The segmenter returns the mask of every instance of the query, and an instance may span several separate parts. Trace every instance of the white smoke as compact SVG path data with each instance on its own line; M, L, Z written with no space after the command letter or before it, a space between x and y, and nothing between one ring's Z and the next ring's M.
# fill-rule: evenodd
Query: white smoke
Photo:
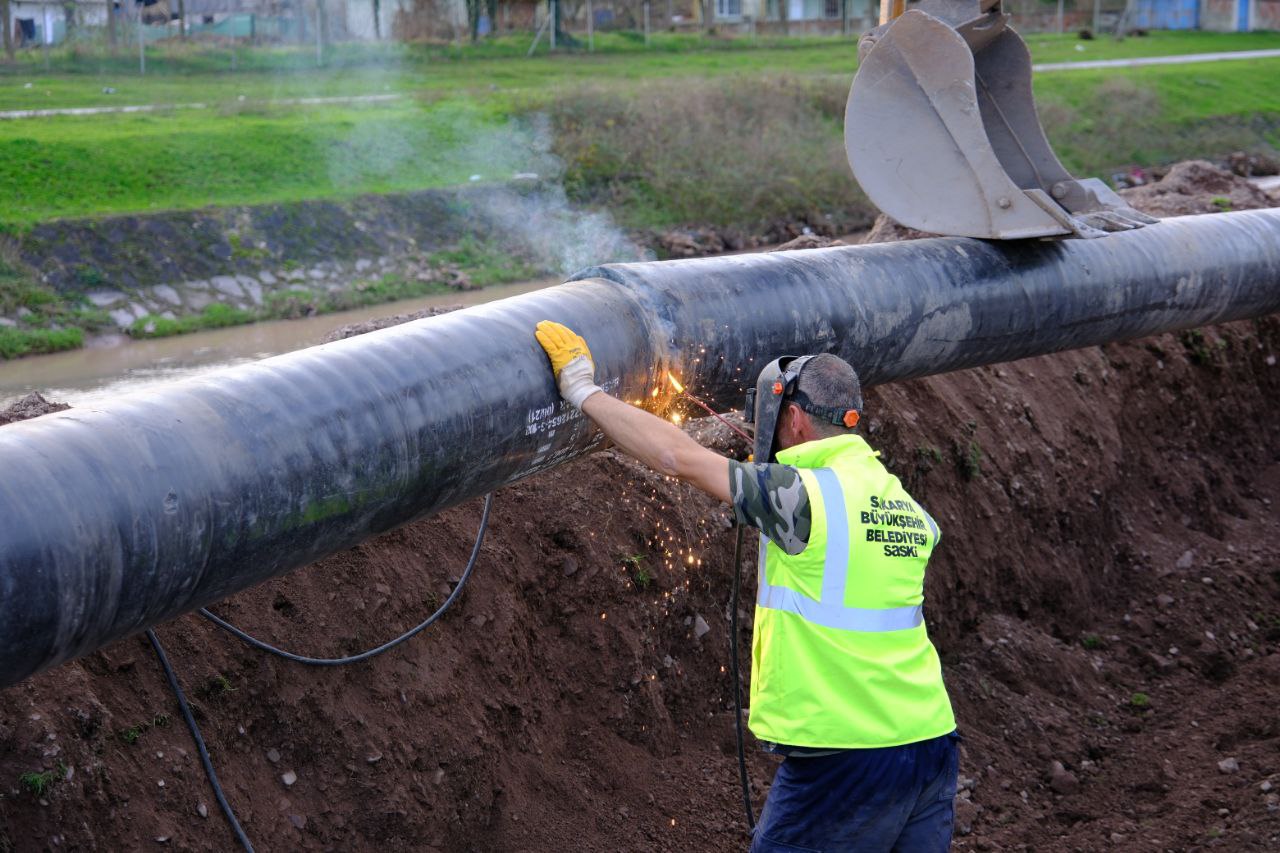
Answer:
M563 164L551 151L552 132L547 117L540 114L525 122L513 122L501 131L482 135L471 143L470 150L487 153L486 162L501 162L501 153L516 149L526 153L521 168L508 176L509 182L470 201L472 213L490 225L501 241L532 256L538 265L566 276L590 266L604 263L652 259L652 254L638 246L613 220L607 211L578 209L569 202L561 182ZM505 176L476 172L476 180L499 181ZM533 184L527 188L520 188L521 181Z

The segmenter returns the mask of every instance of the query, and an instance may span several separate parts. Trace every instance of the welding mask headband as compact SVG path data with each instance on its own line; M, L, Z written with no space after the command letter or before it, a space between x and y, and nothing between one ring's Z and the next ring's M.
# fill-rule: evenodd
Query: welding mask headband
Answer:
M851 408L826 407L816 404L802 391L796 387L805 365L815 356L793 356L787 355L771 361L760 373L755 388L748 392L745 419L755 424L755 441L753 460L760 462L773 461L777 435L777 426L785 402L794 402L804 411L826 422L850 428L857 425L862 402L858 399Z

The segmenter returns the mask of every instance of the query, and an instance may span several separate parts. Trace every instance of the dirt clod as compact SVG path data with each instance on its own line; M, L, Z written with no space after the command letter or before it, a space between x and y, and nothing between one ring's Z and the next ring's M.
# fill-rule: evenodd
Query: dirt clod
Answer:
M804 234L778 246L773 251L788 251L813 249L847 245L844 241L835 238L812 233Z
M1229 155L1227 159L1228 170L1241 177L1270 176L1280 174L1280 160L1266 153L1237 151Z
M425 318L452 312L461 309L462 305L432 306L415 312L399 314L353 324L349 324L339 327L328 334L324 342L331 342L356 336Z
M871 229L862 239L862 244L868 244L903 241L935 236L929 233L916 230L903 225L886 214L880 214L876 219Z
M32 392L16 401L6 408L0 411L0 425L26 420L46 414L66 410L70 408L67 404L47 401L40 393Z

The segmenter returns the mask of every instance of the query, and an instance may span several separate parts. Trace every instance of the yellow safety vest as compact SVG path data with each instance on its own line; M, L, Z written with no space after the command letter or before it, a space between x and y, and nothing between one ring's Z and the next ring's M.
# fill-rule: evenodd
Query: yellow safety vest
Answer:
M912 743L952 732L955 723L936 651L928 638L922 615L924 573L930 554L941 538L935 522L876 458L876 454L859 435L846 435L806 443L777 453L778 461L798 468L810 502L811 528L806 549L792 557L762 536L758 599L755 614L749 728L760 739L784 745L818 748L875 748Z

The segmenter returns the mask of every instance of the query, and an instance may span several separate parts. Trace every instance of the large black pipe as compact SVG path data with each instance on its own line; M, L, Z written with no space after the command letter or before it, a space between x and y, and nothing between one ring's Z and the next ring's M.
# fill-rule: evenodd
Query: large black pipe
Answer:
M626 399L649 398L669 367L697 394L724 406L737 405L757 366L782 353L834 351L855 364L868 385L1234 319L1257 317L1280 310L1280 213L1280 209L1178 219L1097 240L988 243L962 238L762 255L600 267L569 284L212 374L0 429L0 687L405 523L582 454L599 439L578 414L562 405L531 329L542 318L558 319L585 333L597 358L599 380Z

